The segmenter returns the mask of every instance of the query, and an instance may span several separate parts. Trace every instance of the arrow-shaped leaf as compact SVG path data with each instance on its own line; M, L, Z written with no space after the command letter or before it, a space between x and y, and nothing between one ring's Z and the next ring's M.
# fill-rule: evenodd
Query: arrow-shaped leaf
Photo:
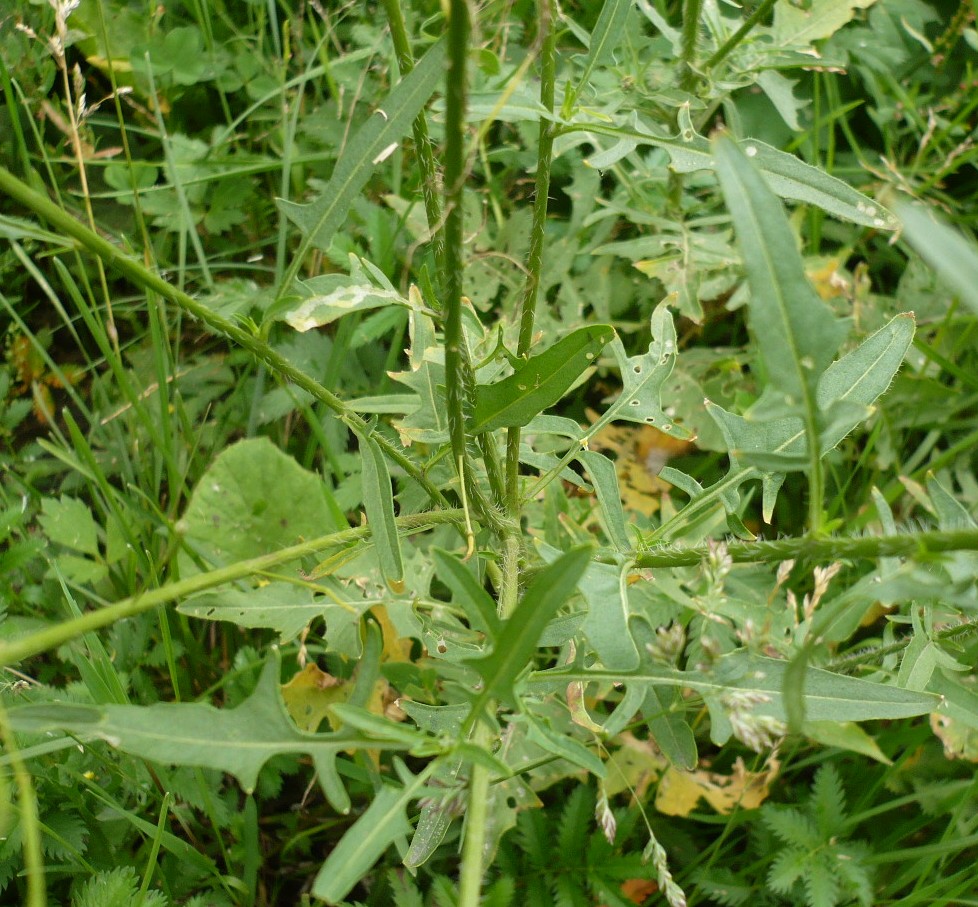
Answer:
M586 369L593 365L604 348L615 336L614 329L609 325L596 325L577 329L540 354L519 365L514 374L494 384L478 386L470 431L477 434L500 428L523 426L557 402L573 385Z
M279 659L277 655L267 661L253 693L234 709L218 709L206 703L163 703L145 706L107 704L98 706L57 703L30 705L10 710L10 720L15 730L35 732L62 730L85 739L102 739L124 752L153 761L210 768L233 774L248 792L254 789L260 769L273 756L288 753L310 754L328 799L335 808L345 813L351 804L334 765L337 754L352 748L402 748L400 744L371 738L348 731L315 735L299 731L284 708L279 688Z

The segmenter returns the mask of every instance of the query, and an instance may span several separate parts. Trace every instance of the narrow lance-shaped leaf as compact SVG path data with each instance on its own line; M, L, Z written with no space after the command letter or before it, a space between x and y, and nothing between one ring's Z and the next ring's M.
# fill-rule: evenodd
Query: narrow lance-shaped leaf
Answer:
M655 685L646 685L645 690L645 697L640 710L647 718L650 732L657 746L671 763L681 770L690 771L697 766L697 749L695 737L690 726L683 716L673 711L674 704L681 703L680 692Z
M328 248L333 236L376 165L385 157L388 150L410 130L413 121L443 78L446 49L444 41L440 41L429 49L412 71L399 82L383 104L349 142L335 167L329 182L318 199L306 205L279 199L278 205L288 218L300 228L304 238L293 258L294 263L279 293L286 291L311 247Z
M502 624L496 612L496 605L492 598L478 582L467 567L456 557L440 549L433 549L433 555L437 568L437 576L453 593L456 604L463 608L472 626L486 633L490 641L494 641L499 634Z
M382 785L367 809L347 831L330 853L315 879L312 892L314 896L332 904L339 904L368 872L389 846L399 839L411 834L413 828L406 815L406 809L411 800L419 796L431 769L413 777L401 763L397 761L396 766L404 786Z
M784 210L749 160L751 145L742 151L731 138L721 137L714 144L717 170L724 196L733 221L751 291L749 300L751 323L769 381L797 407L814 406L814 392L819 378L831 361L842 339L843 328L809 283Z
M362 458L362 488L364 505L375 545L382 574L393 591L403 592L403 570L399 538L393 506L393 489L387 465L379 446L370 436L360 436L359 441Z
M476 391L476 400L469 430L476 434L501 428L522 427L558 401L597 359L603 349L615 336L614 329L608 325L596 325L577 329L540 354L519 365L514 374L495 384L479 386Z
M528 588L512 615L505 621L503 629L491 654L467 661L484 679L484 686L474 704L472 714L479 714L490 699L500 699L515 708L518 704L514 683L519 674L528 666L544 629L560 607L570 599L591 558L592 547L585 546L572 549L541 571Z
M583 72L573 93L574 98L587 86L594 68L604 62L621 39L629 11L632 5L632 0L605 0L591 36Z
M634 685L644 683L691 688L708 697L738 691L755 694L761 702L752 708L759 714L766 714L783 721L787 719L783 693L788 662L752 655L739 651L720 657L713 672L688 671L647 665L633 672L615 672L600 670L561 669L538 672L529 678L530 685L561 680L586 682L608 680ZM941 701L937 696L834 673L809 666L805 673L803 695L806 719L810 721L861 721L905 718L934 711Z
M768 186L780 197L814 205L835 216L875 229L894 230L898 225L897 219L882 206L842 181L790 154L754 139L744 139L739 142L740 148L752 150L751 159L760 170ZM619 141L620 151L623 155L638 143L662 148L670 155L670 168L679 173L716 169L716 161L709 140L695 132L687 108L681 108L679 115L680 134L674 137L659 134L640 121L637 114L633 113L631 123L611 126L598 122L568 123L564 128L568 131L581 131L608 136ZM606 166L615 156L601 158Z

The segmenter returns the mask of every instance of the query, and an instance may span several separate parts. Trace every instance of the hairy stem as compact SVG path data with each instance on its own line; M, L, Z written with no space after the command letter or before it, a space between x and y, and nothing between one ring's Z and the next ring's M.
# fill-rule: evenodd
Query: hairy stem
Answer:
M681 69L682 75L681 84L684 90L691 91L695 85L697 78L695 70L696 60L697 39L699 31L699 22L702 5L702 0L684 0L681 39Z
M484 765L473 763L469 782L469 793L465 824L465 834L459 880L459 907L479 907L483 873L483 857L487 838L490 773ZM489 731L485 724L481 723L476 727L474 743L487 747L491 743Z
M471 15L467 0L453 0L450 9L448 36L448 61L446 93L444 172L445 176L444 235L444 271L443 294L447 417L453 459L465 492L465 499L500 538L508 531L505 519L496 506L485 497L474 472L467 443L466 414L470 409L475 385L474 374L462 327L464 259L463 240L463 198L466 170L465 118L466 112L466 65L471 25ZM483 450L496 497L503 498L503 489L497 486L500 470L492 468L494 451L487 451L484 443Z
M528 357L532 339L544 254L554 136L552 123L541 116L539 127L535 193L526 276L520 306L520 326L517 353L522 359ZM554 12L552 0L542 0L540 17L540 28L543 39L541 61L541 79L540 98L542 106L548 111L553 112L555 95L556 51L556 31L553 26ZM512 427L507 431L506 476L506 497L508 513L513 520L518 520L520 507L519 468L520 427Z
M978 529L934 531L903 535L867 537L798 537L770 541L736 542L727 544L727 551L733 562L744 563L776 562L802 558L813 561L822 561L923 556L959 550L978 550ZM641 568L662 568L694 565L704 560L710 554L707 546L698 545L685 548L679 547L635 553L634 564Z

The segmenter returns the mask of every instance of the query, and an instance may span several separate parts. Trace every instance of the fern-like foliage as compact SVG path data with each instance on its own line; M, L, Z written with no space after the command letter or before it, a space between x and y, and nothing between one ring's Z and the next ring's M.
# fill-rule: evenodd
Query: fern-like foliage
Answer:
M100 872L88 879L78 890L72 900L72 907L130 907L137 902L139 891L139 879L133 867L124 866L111 870ZM143 907L167 907L169 901L161 892L147 891L142 900Z
M844 790L837 772L829 762L818 770L809 799L801 809L766 803L761 812L764 824L784 846L768 868L767 885L773 892L791 897L792 903L804 903L812 907L832 907L855 900L866 907L872 904L872 881L866 858L871 850L865 842L845 840L848 823Z
M562 805L545 810L530 810L520 813L515 830L501 841L497 865L515 885L513 904L544 904L559 907L592 907L597 902L613 907L631 907L633 903L621 894L622 883L631 880L655 880L655 869L642 857L641 846L629 849L629 840L635 827L634 821L624 816L618 816L618 839L614 845L608 842L595 820L595 792L588 784L574 787Z
M422 894L418 884L405 873L399 870L389 872L387 880L393 907L454 907L458 902L458 894L457 885L446 876L434 874L426 894ZM508 876L502 876L489 885L483 893L480 902L483 907L513 907L516 882Z

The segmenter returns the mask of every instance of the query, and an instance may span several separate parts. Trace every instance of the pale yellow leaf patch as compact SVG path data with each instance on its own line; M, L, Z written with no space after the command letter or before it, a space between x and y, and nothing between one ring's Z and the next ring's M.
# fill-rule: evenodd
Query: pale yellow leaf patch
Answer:
M742 760L738 758L730 775L700 769L688 772L670 766L663 775L658 787L655 801L656 809L664 815L687 816L694 810L701 797L720 814L728 814L736 808L757 809L769 796L771 783L778 774L780 762L771 755L763 772L748 772Z

